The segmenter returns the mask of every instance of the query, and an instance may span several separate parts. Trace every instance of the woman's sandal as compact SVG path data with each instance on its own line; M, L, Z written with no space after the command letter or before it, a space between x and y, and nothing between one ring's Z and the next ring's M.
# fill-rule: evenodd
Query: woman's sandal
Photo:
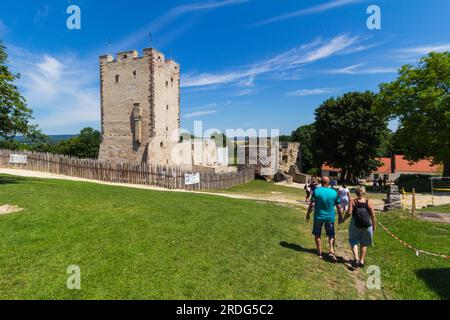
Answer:
M334 253L330 253L329 256L333 262L338 262L338 260Z

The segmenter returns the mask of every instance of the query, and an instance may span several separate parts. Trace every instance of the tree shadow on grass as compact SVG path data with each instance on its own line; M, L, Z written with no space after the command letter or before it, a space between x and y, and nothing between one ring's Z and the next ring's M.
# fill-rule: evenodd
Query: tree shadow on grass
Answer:
M315 249L307 248L303 247L300 245L292 243L288 243L284 241L283 241L278 244L282 247L293 250L299 252L307 253L312 254L317 256L317 250ZM337 260L337 262L331 259L328 255L329 254L324 254L323 256L323 260L330 263L348 264L349 262L342 257L340 256L336 256Z
M15 176L4 176L0 175L0 185L15 184L17 184L23 182L29 182L31 178L27 178Z
M450 268L441 268L437 269L421 269L416 271L416 275L423 280L424 280L428 287L436 293L441 299L446 300L450 300Z

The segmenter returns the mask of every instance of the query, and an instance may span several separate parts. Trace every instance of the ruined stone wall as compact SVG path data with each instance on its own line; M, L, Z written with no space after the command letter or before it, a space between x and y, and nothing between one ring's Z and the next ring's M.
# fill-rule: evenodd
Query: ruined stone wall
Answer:
M299 166L300 156L300 143L290 142L280 142L279 159L279 169L286 173L289 173L292 166Z
M190 164L196 166L211 166L209 167L217 166L217 155L216 144L215 140L211 139L191 139L193 140L184 141L178 145L179 154L179 158L184 160L183 164Z
M271 176L276 174L280 170L285 173L290 174L292 165L300 167L300 143L288 142L278 142L276 145L271 139L267 139L265 144L250 145L252 144L247 141L242 145L238 146L238 156L240 153L245 160L244 163L248 165L256 165L256 172L263 176Z
M102 139L99 156L99 160L148 162L166 164L172 164L171 153L173 145L177 143L177 130L179 126L179 96L180 74L179 65L172 60L166 60L162 54L154 49L145 49L143 56L139 57L137 51L120 52L115 60L111 55L100 56Z

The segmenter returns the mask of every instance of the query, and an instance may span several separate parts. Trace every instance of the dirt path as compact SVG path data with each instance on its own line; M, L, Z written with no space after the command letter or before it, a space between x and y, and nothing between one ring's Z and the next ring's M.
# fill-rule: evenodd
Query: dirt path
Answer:
M12 169L0 168L0 174L7 174L17 176L44 179L52 179L76 181L93 183L105 185L125 187L130 188L151 190L156 191L173 192L177 192L212 195L236 199L253 200L276 203L294 205L300 205L307 206L303 202L295 200L286 199L282 197L276 196L266 197L245 195L213 192L192 191L177 189L168 189L152 186L121 183L114 183L95 180L72 177L56 174L36 171L17 169Z
M419 218L428 221L440 223L450 223L450 214L440 213L428 212L424 212L420 214L419 213Z
M367 271L367 267L363 269L360 268L356 270L352 269L353 254L347 241L347 228L340 228L337 232L335 247L336 255L343 265L347 270L351 278L354 282L354 286L357 291L360 298L359 299L365 300L367 299L372 300L376 300L387 299L383 292L379 290L369 290L367 286L367 282L368 276ZM370 250L369 248L368 257L368 261L370 265Z
M0 215L4 215L12 213L14 213L22 211L23 209L16 206L7 205L4 205L0 206Z

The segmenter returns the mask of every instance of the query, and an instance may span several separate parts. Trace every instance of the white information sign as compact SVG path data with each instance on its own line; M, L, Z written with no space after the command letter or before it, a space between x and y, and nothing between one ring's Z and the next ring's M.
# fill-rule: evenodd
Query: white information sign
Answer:
M13 164L27 164L27 155L11 154L10 155L10 163Z
M200 183L200 173L197 173L193 174L185 174L185 185L192 185Z

